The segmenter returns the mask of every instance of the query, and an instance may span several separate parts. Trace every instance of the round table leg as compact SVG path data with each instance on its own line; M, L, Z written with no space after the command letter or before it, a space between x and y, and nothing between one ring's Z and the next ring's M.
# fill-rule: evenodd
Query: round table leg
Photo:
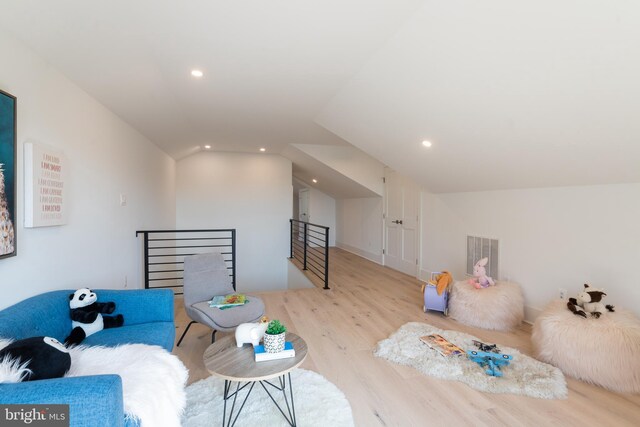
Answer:
M280 412L290 426L296 427L296 419L293 390L291 378L291 374L288 373L278 377L278 385L272 383L268 381L258 381L262 386L276 407ZM232 381L225 380L223 400L224 400L223 418L222 427L232 427L236 422L256 382L248 382L241 386L241 382L236 382L235 390L231 393ZM285 412L268 389L266 384L282 392L287 411ZM249 385L251 385L240 406L236 412L236 403L239 392ZM227 401L233 398L229 412L227 419ZM287 378L288 380L288 386L289 396L287 396Z
M232 381L225 380L223 400L224 400L223 418L222 427L231 427L235 424L256 382L248 382L241 386L240 387L241 382L236 382L236 388L234 392L230 394L231 386ZM250 387L241 404L234 416L234 412L237 398L239 392L249 385L250 383ZM229 417L227 420L227 401L233 397L233 401L229 413Z
M278 377L279 385L275 385L268 381L260 381L260 383L274 404L278 409L290 426L295 427L296 425L296 421L293 390L290 372L285 375ZM281 391L286 405L287 413L284 412L282 407L278 403L268 389L265 383L279 391ZM289 397L287 397L286 387L287 379L288 375L289 389ZM289 403L289 398L291 401L291 406Z

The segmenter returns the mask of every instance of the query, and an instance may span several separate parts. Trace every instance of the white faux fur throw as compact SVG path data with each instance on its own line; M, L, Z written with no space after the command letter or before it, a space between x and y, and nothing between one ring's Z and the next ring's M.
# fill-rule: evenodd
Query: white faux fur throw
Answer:
M115 347L79 346L68 349L71 356L71 369L65 376L70 377L110 374L116 374L122 378L123 388L124 411L127 417L138 419L142 427L165 426L180 426L180 418L186 405L185 385L188 378L188 371L179 359L161 347L138 344L125 344ZM15 368L11 369L10 362L0 363L0 382L16 382L20 375ZM0 350L12 341L0 339Z
M19 361L5 356L0 362L0 384L5 383L12 383L19 382L31 372L27 367L28 363L19 364ZM0 351L10 344L15 340L0 338Z
M533 327L532 340L536 354L539 359L558 367L565 373L576 378L619 392L640 393L640 320L631 312L616 308L615 312L604 312L600 318L585 318L572 314L563 301L554 301L547 306L542 314L537 317Z
M496 282L496 285L481 289L477 289L466 281L456 281L452 287L449 304L449 316L454 319L464 324L485 329L507 331L519 326L524 318L524 298L520 286L516 283L502 281Z

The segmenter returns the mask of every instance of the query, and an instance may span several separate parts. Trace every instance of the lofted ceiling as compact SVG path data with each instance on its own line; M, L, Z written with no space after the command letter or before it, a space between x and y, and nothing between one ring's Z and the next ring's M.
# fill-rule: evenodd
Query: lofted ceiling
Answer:
M362 150L435 192L451 192L540 187L640 182L640 2L622 0L602 1L555 1L515 2L511 0L474 1L468 0L438 1L427 1L370 59L367 63L339 92L317 117L318 122ZM426 149L420 144L424 140L432 141L432 148Z
M521 2L506 0L328 0L324 1L120 0L0 0L0 27L30 47L87 92L178 160L210 144L213 150L255 152L261 147L291 157L296 175L304 179L321 174L331 180L331 170L289 144L344 145L351 144L434 192L474 191L513 188L640 182L640 26L640 3L628 0L581 0ZM189 76L194 67L206 73L201 80ZM350 182L336 182L327 191L350 187ZM426 138L434 143L428 150L420 144Z
M420 0L322 0L241 0L108 0L0 0L0 25L47 60L78 85L174 157L180 158L205 145L211 145L213 150L256 152L260 146L278 154L288 143L345 144L342 140L313 122L318 111L420 4ZM192 69L202 69L204 77L196 80L189 74Z

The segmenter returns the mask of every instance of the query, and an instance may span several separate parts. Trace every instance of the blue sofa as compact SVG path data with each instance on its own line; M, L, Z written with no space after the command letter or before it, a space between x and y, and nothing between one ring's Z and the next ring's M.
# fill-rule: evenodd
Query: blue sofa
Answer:
M70 426L138 426L136 422L124 417L122 382L118 375L98 375L92 376L54 379L10 384L0 384L0 404L18 403L35 404L70 404ZM122 314L125 320L124 327L106 329L88 337L83 341L84 345L114 346L127 343L139 343L160 346L171 352L175 337L173 294L172 290L96 290L99 302L113 301L117 305L114 314ZM68 296L74 290L60 290L37 295L0 311L0 337L5 338L21 339L36 336L51 336L62 342L71 331L71 325Z

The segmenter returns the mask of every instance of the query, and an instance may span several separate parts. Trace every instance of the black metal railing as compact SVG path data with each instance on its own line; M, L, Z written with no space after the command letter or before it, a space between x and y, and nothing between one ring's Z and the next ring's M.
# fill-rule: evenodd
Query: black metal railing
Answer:
M204 229L202 230L142 230L136 231L136 236L143 235L144 267L144 276L145 288L172 288L176 294L182 294L184 263L184 257L204 253L216 251L221 252L227 265L234 289L236 288L236 229Z
M324 289L330 289L328 285L329 281L329 227L298 220L290 219L290 258L296 260L302 264L304 270L310 271L324 282Z

